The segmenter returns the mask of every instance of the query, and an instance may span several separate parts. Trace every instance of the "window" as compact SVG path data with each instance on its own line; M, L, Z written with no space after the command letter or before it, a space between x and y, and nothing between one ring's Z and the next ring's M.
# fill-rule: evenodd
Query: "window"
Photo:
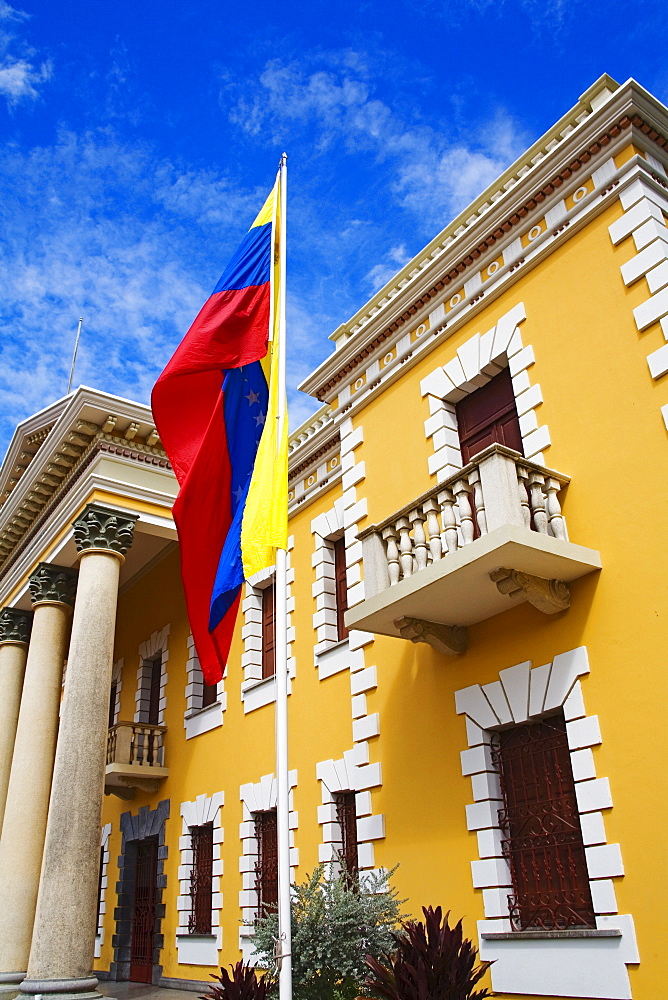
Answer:
M208 824L190 828L192 849L192 862L190 888L191 910L189 921L189 933L194 934L212 934L212 880L213 858L213 824Z
M275 582L271 584L262 590L262 679L273 677L275 673Z
M348 638L348 629L345 624L344 616L348 607L347 596L346 552L344 536L332 542L334 558L335 592L337 631L339 641Z
M158 725L160 712L160 694L162 667L162 656L160 655L152 660L148 665L149 671L149 675L148 679L149 683L147 715L146 722L151 725Z
M501 846L510 866L513 892L508 898L511 923L516 930L535 929L559 930L575 927L596 927L563 712L536 723L524 724L493 735L493 759L500 771L503 807L499 812L499 823L504 835Z
M203 681L201 700L201 708L204 709L216 703L218 699L218 695L217 693L218 687L217 683L209 684Z
M345 867L346 879L351 886L357 883L358 863L358 852L356 806L356 794L352 790L334 794L334 801L336 808L337 821L341 831L341 844L340 857Z
M116 703L118 687L117 682L114 681L111 683L108 718L108 728L111 728L115 723L115 719Z
M256 868L256 887L258 898L258 914L262 916L275 911L278 903L278 855L277 832L277 815L275 810L255 814L255 826L258 845L258 860Z
M456 413L463 464L467 464L479 453L493 443L502 444L523 454L522 439L510 371L506 368L484 385L473 392L456 404Z

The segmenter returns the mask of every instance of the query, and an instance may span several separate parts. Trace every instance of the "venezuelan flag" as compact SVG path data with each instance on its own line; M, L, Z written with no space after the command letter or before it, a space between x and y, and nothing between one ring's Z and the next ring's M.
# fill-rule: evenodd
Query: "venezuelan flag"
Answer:
M152 406L157 428L181 488L173 508L180 543L182 576L191 628L205 680L210 684L221 678L231 643L243 580L275 562L275 548L287 546L287 424L284 399L279 399L278 384L279 343L278 304L281 246L279 248L280 172L273 189L203 308L152 389Z

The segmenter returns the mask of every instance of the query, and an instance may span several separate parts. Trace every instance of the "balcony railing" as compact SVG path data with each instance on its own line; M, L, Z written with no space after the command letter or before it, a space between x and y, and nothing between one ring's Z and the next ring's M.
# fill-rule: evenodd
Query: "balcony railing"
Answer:
M107 791L128 798L135 794L131 790L137 787L145 791L155 791L159 786L159 782L168 775L168 770L164 765L164 737L167 727L134 722L120 722L108 729L106 780L105 785Z
M525 599L549 614L567 608L570 600L566 582L600 567L599 553L570 543L559 495L570 478L525 459L513 450L494 443L460 471L380 523L361 531L366 600L346 614L347 626L421 641L415 634L416 623L429 622L461 627L486 619L508 608L508 598ZM463 651L462 636L451 635L456 647L448 652Z

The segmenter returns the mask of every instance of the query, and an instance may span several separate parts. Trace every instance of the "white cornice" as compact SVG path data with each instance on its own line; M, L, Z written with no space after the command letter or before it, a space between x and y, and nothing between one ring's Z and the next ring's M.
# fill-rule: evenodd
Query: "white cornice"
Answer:
M151 411L147 406L87 387L79 387L70 397L41 412L41 416L45 414L58 413L57 419L28 467L30 471L22 475L0 510L0 535L11 520L19 511L25 500L56 455L60 451L67 436L76 426L77 421L83 420L90 424L103 425L108 415L116 415L119 434L127 430L130 424L137 424L136 443L141 445L141 439L151 433L154 429ZM11 464L7 469L4 465L0 473L0 489L6 486L7 479L13 468ZM14 439L20 434L22 440L25 435L25 428L34 418L22 424L15 434ZM157 454L164 454L160 449L152 449ZM41 420L41 426L49 422ZM61 488L57 486L53 495Z
M176 532L171 514L173 495L168 491L140 486L123 476L123 467L136 469L135 463L130 459L101 452L77 483L62 499L42 529L28 544L15 561L0 577L0 607L2 607L38 561L48 552L55 540L69 526L78 511L95 491L103 491L113 494L126 502L118 505L132 511L137 501L143 501L162 509L163 514L146 515L142 510L136 529L174 539ZM110 459L119 466L119 475L113 478L101 474L97 468L100 462ZM165 470L152 469L158 485L158 477L163 476L172 483L174 478L172 473ZM61 542L60 550L71 536L71 531Z
M583 97L578 105L562 119L465 211L461 214L357 313L332 336L343 344L300 385L301 390L314 394L358 355L364 346L393 323L486 238L570 164L608 129L625 116L639 115L659 132L668 133L668 109L632 79L611 94L609 78L602 78ZM599 105L595 96L607 90L606 98ZM584 118L577 123L578 110Z

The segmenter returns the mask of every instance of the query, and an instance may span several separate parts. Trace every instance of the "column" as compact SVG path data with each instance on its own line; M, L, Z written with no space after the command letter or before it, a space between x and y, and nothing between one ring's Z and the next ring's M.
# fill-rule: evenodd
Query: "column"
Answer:
M0 849L0 992L16 991L27 969L42 860L57 734L63 667L77 575L73 569L41 563L30 577L29 583L33 606L33 621L9 781Z
M29 640L32 623L32 612L6 607L0 611L0 832L2 827L10 775Z
M96 978L92 975L98 894L100 820L106 760L108 705L112 671L119 575L124 554L132 542L136 516L91 503L74 523L74 538L80 553L79 576L52 787L42 873L27 976L21 987L22 993L99 998Z

